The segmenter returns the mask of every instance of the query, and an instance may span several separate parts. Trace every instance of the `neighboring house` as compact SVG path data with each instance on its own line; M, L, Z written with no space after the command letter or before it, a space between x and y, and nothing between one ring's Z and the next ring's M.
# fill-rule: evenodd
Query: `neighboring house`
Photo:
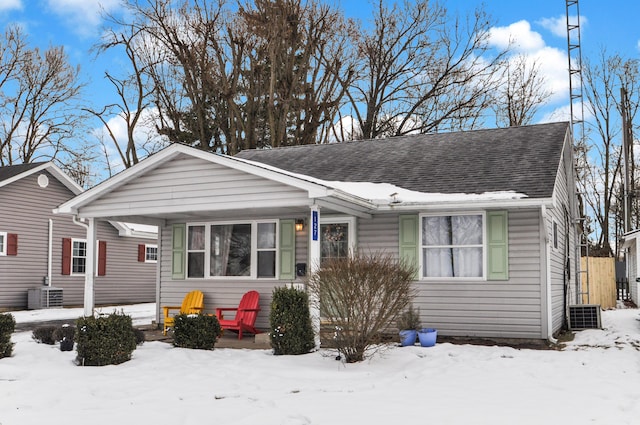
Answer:
M625 253L626 265L626 274L629 284L629 290L631 299L636 305L640 305L640 245L640 230L636 229L627 233L623 237L623 248Z
M28 308L28 291L46 285L62 289L63 306L81 306L84 302L85 272L87 248L87 225L74 223L72 217L52 214L56 207L82 192L82 188L51 162L0 167L0 309L19 309ZM157 231L153 228L132 228L122 223L100 222L96 244L98 248L95 287L95 299L97 305L145 302L154 302L156 295L156 279Z
M415 135L367 141L244 151L233 158L175 144L60 206L58 213L73 214L92 222L115 219L160 226L160 281L158 306L179 304L188 291L200 288L205 294L205 310L212 313L217 306L235 306L244 292L252 288L260 292L262 309L256 325L266 330L273 287L305 281L300 275L316 270L323 258L349 255L349 251L384 252L417 264L415 307L420 307L423 325L437 328L442 335L547 339L563 327L568 303L574 303L576 268L575 188L572 161L572 139L568 123L553 123L513 128L427 135Z

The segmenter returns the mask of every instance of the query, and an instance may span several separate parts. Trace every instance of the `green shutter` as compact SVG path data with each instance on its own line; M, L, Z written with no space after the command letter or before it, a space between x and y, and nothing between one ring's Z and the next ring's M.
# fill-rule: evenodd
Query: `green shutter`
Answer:
M185 224L174 224L172 228L172 279L185 279L185 258L186 226Z
M489 211L487 214L487 235L488 239L487 244L487 278L490 280L508 280L509 276L508 271L508 216L507 211Z
M402 260L408 265L414 266L416 270L415 278L418 279L418 254L419 222L419 217L416 215L399 215L399 255L401 260Z
M279 256L280 260L280 279L284 279L291 280L295 279L295 221L292 219L288 219L284 220L280 220L279 228L280 236Z

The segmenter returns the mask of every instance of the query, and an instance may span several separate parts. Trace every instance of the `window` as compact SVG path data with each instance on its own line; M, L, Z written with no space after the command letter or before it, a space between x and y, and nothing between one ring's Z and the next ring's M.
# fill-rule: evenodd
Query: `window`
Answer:
M553 221L552 232L553 232L552 239L553 247L554 249L558 249L558 226L557 222Z
M187 277L193 278L216 277L245 277L276 278L277 250L277 221L260 222L196 224L187 226Z
M350 252L355 249L355 220L351 217L321 217L320 230L320 260L321 264L328 259L337 258L344 258L348 256Z
M421 262L423 278L480 278L484 277L484 250L483 246L484 235L483 214L472 214L470 215L456 215L438 216L426 215L421 217Z
M71 272L74 274L84 274L86 269L87 244L86 240L82 240L72 239L72 265Z
M0 256L2 256L6 255L7 241L7 233L5 232L0 232Z
M158 250L158 249L157 245L145 245L145 262L153 262L153 263L157 262Z

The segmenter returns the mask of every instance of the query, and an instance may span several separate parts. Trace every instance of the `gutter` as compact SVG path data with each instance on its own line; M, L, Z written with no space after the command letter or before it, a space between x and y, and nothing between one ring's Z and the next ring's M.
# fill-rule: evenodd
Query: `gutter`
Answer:
M434 203L402 202L394 204L378 204L376 210L380 212L388 212L392 211L396 212L422 210L441 210L464 209L474 208L479 209L504 208L547 208L552 209L554 206L552 198L540 198L536 199L526 198L521 199L509 199L505 200L499 199L488 200L446 201Z

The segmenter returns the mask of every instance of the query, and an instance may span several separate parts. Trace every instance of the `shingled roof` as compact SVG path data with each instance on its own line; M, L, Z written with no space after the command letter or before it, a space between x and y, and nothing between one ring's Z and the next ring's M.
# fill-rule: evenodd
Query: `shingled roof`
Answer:
M449 194L458 193L479 194L487 192L512 191L526 195L530 198L551 198L568 126L568 122L560 122L517 127L449 133L401 136L391 138L318 145L309 145L260 150L246 150L239 153L237 157L262 163L288 171L330 181L389 183L412 191Z
M0 167L0 182L9 179L39 166L43 164L43 162L39 162L35 163L21 164L17 165L5 166Z

